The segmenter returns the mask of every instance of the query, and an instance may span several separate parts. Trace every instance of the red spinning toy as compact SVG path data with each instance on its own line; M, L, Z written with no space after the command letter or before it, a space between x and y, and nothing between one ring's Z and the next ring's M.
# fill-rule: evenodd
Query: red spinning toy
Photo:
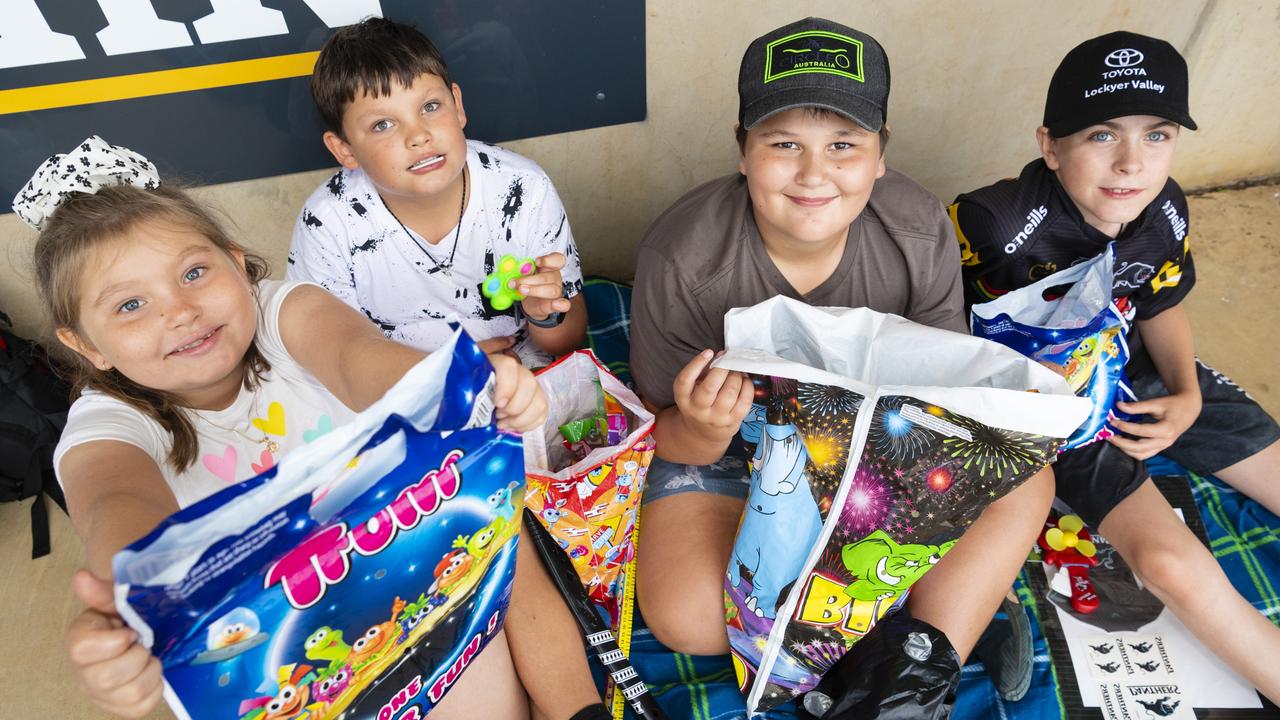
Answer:
M1087 614L1097 610L1099 601L1088 575L1088 568L1098 564L1095 545L1081 518L1075 515L1056 516L1051 514L1038 541L1044 563L1064 569L1068 574L1071 590L1070 604L1078 613Z

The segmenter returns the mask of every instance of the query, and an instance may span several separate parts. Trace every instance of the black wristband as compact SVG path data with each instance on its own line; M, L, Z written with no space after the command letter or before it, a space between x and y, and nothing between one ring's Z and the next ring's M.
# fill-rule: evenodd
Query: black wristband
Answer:
M554 328L559 326L564 321L565 313L561 312L555 312L542 320L538 320L526 315L525 318L530 325L542 328Z

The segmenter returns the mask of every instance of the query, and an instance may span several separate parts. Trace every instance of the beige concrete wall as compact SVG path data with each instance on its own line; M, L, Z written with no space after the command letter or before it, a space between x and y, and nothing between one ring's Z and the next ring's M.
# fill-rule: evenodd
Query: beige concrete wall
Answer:
M1192 87L1192 112L1202 129L1182 136L1174 175L1188 188L1280 174L1280 93L1276 93L1280 55L1280 0L1175 0L1068 4L1020 0L859 2L818 0L802 4L738 0L650 0L647 4L648 117L644 122L519 141L508 146L539 161L556 183L570 215L587 272L631 278L635 247L649 221L691 186L735 169L736 72L743 48L754 37L807 13L831 18L873 34L886 48L894 70L889 119L895 134L888 151L888 161L945 199L1015 172L1034 155L1033 129L1039 124L1048 80L1060 57L1080 40L1120 28L1167 38L1189 58ZM328 170L203 188L198 194L233 212L245 242L263 252L280 271L297 208ZM30 284L29 257L34 236L11 215L0 216L5 267L0 269L0 308L16 316L20 329L32 335L42 322Z

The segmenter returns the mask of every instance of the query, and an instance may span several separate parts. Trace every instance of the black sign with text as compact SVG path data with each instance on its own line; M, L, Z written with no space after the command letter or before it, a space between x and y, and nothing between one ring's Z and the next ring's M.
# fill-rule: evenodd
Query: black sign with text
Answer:
M158 165L162 175L197 184L218 183L335 166L320 140L322 129L306 86L316 51L335 28L374 14L416 25L436 43L462 90L468 118L467 137L494 142L642 120L645 115L644 0L128 0L5 0L0 27L0 140L6 159L0 166L0 210L8 211L11 198L46 156L68 150L91 133L140 152Z

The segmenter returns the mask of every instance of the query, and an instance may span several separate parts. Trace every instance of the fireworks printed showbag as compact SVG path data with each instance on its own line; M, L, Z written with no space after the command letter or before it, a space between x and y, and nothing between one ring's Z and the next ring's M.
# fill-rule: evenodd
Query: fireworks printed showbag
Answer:
M1060 365L1073 392L1092 401L1092 412L1061 448L1064 452L1115 435L1112 419L1132 420L1131 416L1115 408L1115 401L1135 402L1136 398L1129 386L1124 367L1130 356L1126 336L1129 327L1130 307L1127 297L1112 301L1114 246L1112 242L1103 254L1092 260L1055 273L1033 284L1006 294L992 301L972 306L971 324L973 335L996 341L1032 358ZM1062 296L1046 299L1046 294L1070 285Z
M998 344L864 309L816 308L780 296L750 308L732 310L726 317L726 353L716 365L751 374L757 398L740 431L751 457L751 488L725 581L726 612L733 662L750 713L762 712L812 688L851 645L873 629L878 619L905 600L906 590L938 562L987 505L1006 494L1053 459L1061 443L1087 414L1088 402L1073 395L1059 375Z
M275 468L179 511L114 558L117 608L163 665L166 698L177 717L246 720L416 719L427 715L502 626L515 566L519 499L509 491L524 479L520 438L498 431L492 420L493 370L481 350L460 331L452 341L411 369L383 398L351 421L284 457Z

